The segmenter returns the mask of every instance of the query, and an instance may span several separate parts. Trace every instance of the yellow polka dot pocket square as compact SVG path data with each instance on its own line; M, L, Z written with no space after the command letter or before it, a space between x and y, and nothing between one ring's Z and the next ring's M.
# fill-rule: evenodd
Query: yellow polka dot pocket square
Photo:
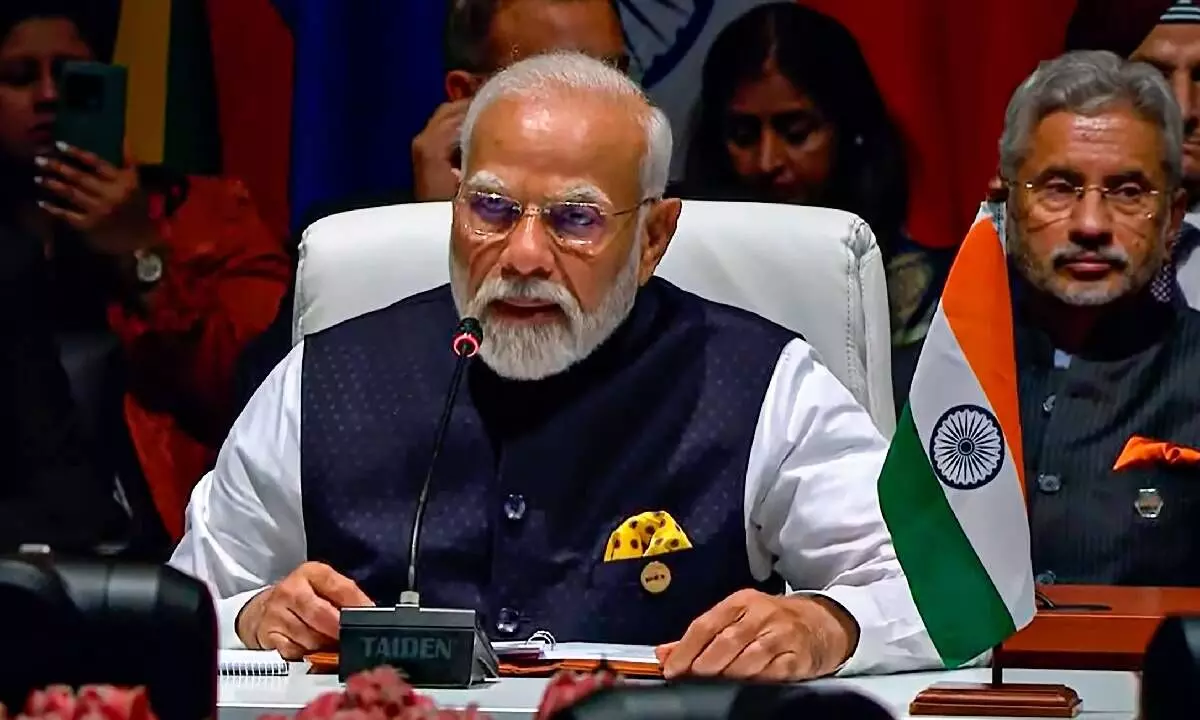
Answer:
M658 511L654 512L644 512L623 521L611 534L605 549L605 562L623 560L664 554L692 548L691 544L683 530L669 513Z

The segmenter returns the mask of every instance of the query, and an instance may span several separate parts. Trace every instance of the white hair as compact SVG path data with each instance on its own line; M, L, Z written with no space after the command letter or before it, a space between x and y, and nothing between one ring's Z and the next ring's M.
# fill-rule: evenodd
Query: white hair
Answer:
M1004 126L999 145L1001 171L1006 180L1013 181L1029 150L1030 140L1040 122L1050 114L1063 111L1078 115L1092 116L1126 104L1131 105L1140 116L1155 125L1163 136L1163 165L1170 189L1177 187L1182 175L1182 147L1184 135L1182 113L1167 82L1159 71L1144 63L1128 61L1108 51L1074 51L1043 62L1014 92L1007 107Z
M583 91L606 95L615 100L630 102L643 106L638 118L646 135L646 150L640 166L641 198L657 198L664 194L669 178L673 141L670 122L662 110L654 106L639 86L622 72L601 61L577 52L553 52L531 57L516 63L490 78L477 93L471 103L461 129L460 141L464 165L468 162L471 139L478 119L485 110L498 100L513 97L546 98L563 91Z

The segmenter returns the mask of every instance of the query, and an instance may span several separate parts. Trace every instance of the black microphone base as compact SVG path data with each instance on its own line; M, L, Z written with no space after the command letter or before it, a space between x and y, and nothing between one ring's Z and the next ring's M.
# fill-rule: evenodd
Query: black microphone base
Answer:
M342 609L340 616L339 678L343 682L356 673L385 665L398 668L412 686L435 688L464 688L498 677L498 660L489 640L480 627L474 610L431 608L423 608L416 605L398 605L394 607L355 608Z

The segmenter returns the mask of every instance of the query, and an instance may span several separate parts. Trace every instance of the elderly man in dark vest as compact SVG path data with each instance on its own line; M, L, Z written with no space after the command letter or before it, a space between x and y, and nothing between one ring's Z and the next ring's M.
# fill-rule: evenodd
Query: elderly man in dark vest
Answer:
M837 671L889 671L934 664L937 657L915 610L878 507L875 483L887 447L867 415L796 334L745 311L710 303L652 276L675 230L681 202L664 198L672 144L669 122L627 77L603 62L569 53L531 57L492 77L475 99L464 122L462 182L453 202L449 284L310 336L275 370L234 427L217 465L192 496L187 534L171 562L209 582L219 600L224 645L276 648L293 658L335 640L339 607L396 602L406 583L410 528L455 358L446 346L460 316L478 317L485 332L479 361L470 366L458 397L430 493L418 559L424 604L477 609L496 639L519 639L545 629L558 639L658 645L666 673L797 679Z
M1015 293L1019 388L1035 574L1040 583L1200 586L1200 409L1200 386L1194 377L1200 364L1200 315L1176 299L1157 297L1152 282L1166 262L1186 209L1181 114L1168 85L1154 68L1102 51L1080 51L1043 64L1013 93L1000 146L1002 172L1009 186L1007 241L1019 279Z

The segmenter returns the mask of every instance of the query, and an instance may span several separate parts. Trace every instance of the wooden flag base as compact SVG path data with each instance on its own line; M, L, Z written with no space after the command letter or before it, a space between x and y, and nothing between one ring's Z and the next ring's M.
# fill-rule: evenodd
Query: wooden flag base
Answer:
M960 716L1026 718L1071 718L1079 715L1082 709L1082 700L1072 688L1059 684L1039 684L1005 683L1003 677L1004 665L998 647L992 652L991 683L936 683L917 695L910 705L909 714L913 716Z
M1069 718L1077 716L1081 710L1081 700L1075 691L1065 685L966 683L937 683L919 693L910 705L909 714L915 716L933 715L946 716L1057 718Z

